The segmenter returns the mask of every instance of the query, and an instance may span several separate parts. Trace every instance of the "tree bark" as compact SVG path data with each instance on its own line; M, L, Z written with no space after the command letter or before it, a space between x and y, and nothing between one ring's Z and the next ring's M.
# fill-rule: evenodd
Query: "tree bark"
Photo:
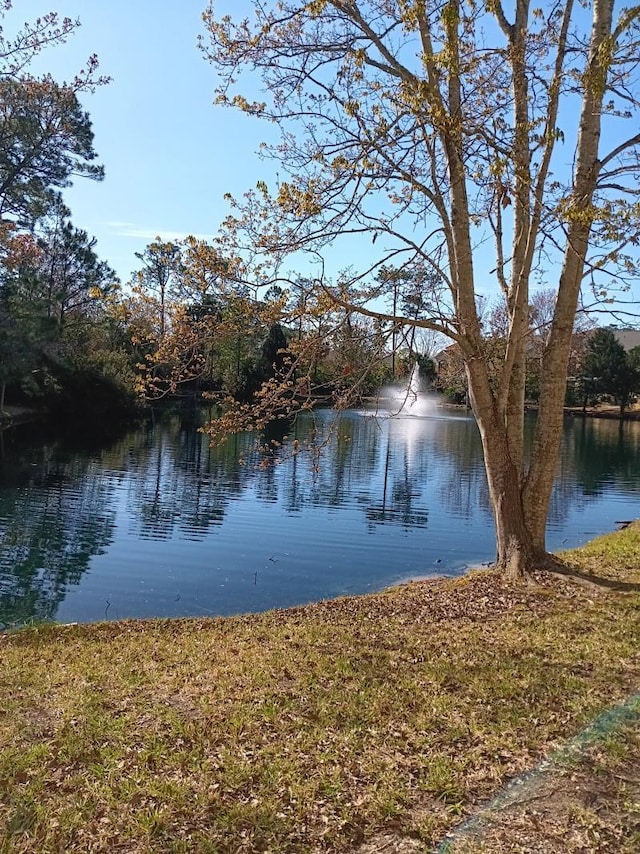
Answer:
M593 8L593 22L588 66L583 78L584 89L580 119L573 193L568 208L568 236L549 341L543 357L543 379L530 469L524 485L524 508L536 549L544 550L546 525L561 441L566 381L575 318L594 212L592 204L600 165L598 159L602 109L608 65L607 52L603 48L611 32L614 0L595 0Z
M536 559L539 555L530 532L526 524L522 498L520 469L514 465L510 455L508 437L498 424L481 430L487 475L496 531L497 550L496 557L496 565L503 570L508 578L514 579L521 578L534 567Z
M521 460L513 458L508 426L492 392L484 362L479 358L467 360L467 373L472 407L481 435L485 466L496 531L496 564L511 579L520 578L533 568L536 561L542 554L536 547L526 522L522 494Z

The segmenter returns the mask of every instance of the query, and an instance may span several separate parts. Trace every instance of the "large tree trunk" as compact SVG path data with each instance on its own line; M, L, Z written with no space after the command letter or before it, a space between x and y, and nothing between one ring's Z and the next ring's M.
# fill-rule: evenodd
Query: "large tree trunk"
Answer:
M521 577L534 568L542 554L536 546L526 523L522 499L520 470L511 460L506 432L498 425L490 426L480 427L485 458L485 463L496 531L497 550L496 557L496 565L502 569L509 578L515 579Z
M546 522L557 465L561 438L567 373L575 318L593 218L592 203L600 167L598 159L603 96L605 91L604 81L608 72L609 52L603 49L611 32L613 8L613 0L595 0L589 62L584 77L584 92L580 119L573 193L567 210L568 228L566 247L549 341L543 357L543 379L530 468L524 487L524 509L536 548L544 551Z
M509 421L505 418L491 389L484 363L479 359L468 359L467 372L472 408L480 431L483 448L485 467L496 531L496 565L502 569L509 578L519 578L535 567L544 553L537 548L527 524L522 497L522 473L521 458L513 458L513 447L519 446L519 441L511 442L509 434ZM518 436L519 426L517 421L510 426Z
M514 297L512 306L516 320L512 329L509 377L506 387L506 399L499 401L492 390L483 353L482 338L474 287L474 270L465 169L462 154L463 149L459 125L447 125L442 139L449 169L451 206L451 275L456 284L456 315L464 346L465 364L472 408L480 430L497 538L496 563L511 577L519 577L532 567L534 556L533 543L525 522L521 492L525 346L528 293L526 276ZM461 112L461 88L457 71L449 74L448 109L453 116ZM451 23L448 46L451 51L451 69L459 69L457 28ZM526 207L519 204L521 218L528 219Z

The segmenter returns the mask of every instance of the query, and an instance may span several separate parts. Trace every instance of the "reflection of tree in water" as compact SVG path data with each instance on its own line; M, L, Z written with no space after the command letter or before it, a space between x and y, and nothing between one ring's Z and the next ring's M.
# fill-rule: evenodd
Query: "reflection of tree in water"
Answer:
M301 511L306 501L304 489L301 488L300 483L305 471L304 461L295 453L290 458L290 476L287 480L283 504L285 512L289 514L296 514ZM299 443L300 437L304 431L301 427L301 418L296 418L289 431L289 438L290 442ZM291 445L288 450L291 455Z
M186 426L178 415L165 418L153 429L127 436L128 504L132 527L143 537L154 539L170 539L177 534L187 539L202 540L212 527L222 524L230 500L242 494L247 483L255 474L255 464L259 459L255 438L248 435L232 436L219 447L210 447L208 437L198 432L188 421Z
M431 449L440 475L440 481L437 499L439 504L443 507L456 519L471 519L474 514L482 513L492 520L486 474L484 468L480 436L474 419L453 417L438 422Z
M261 464L261 458L253 459L252 465L246 465L245 472L256 479L256 496L271 503L279 501L281 491L283 507L288 514L298 513L308 506L340 507L352 502L352 497L362 484L367 483L377 460L379 438L371 434L360 417L347 415L337 420L334 413L320 411L313 416L300 416L275 436L267 435L265 441L275 438L280 444L270 456L275 465Z
M322 439L329 429L333 430L333 437L328 451L323 455L317 470L310 496L311 503L319 506L340 507L351 502L351 496L366 488L374 472L380 452L380 439L379 432L363 419L344 416L333 426L329 421L323 425L323 431L318 438Z
M368 487L374 473L380 450L379 430L373 430L366 420L348 413L336 420L334 413L321 413L313 423L310 419L300 419L299 429L296 437L303 449L296 459L295 468L291 466L292 485L290 491L296 495L297 509L308 506L338 508L352 503L354 495L359 502L363 494L368 496ZM312 440L314 448L323 448L319 455L305 449Z
M373 502L366 510L366 516L370 529L380 524L398 524L407 529L416 528L426 528L428 521L428 509L419 503L428 481L427 474L427 462L424 443L418 445L402 440L408 438L396 428L403 422L395 422L390 420L387 424L381 499L374 495Z
M640 486L639 443L640 437L635 425L614 420L590 418L576 418L565 431L565 440L568 452L563 456L566 460L562 476L574 481L586 496L597 496L601 494L605 485L615 482L619 490L636 492Z
M557 525L567 518L572 510L578 509L601 496L614 483L617 490L635 492L640 488L640 462L639 433L636 425L612 420L577 417L566 421L563 434L561 453L548 521Z
M67 459L58 446L46 444L33 451L27 450L16 435L5 438L5 452L0 494L0 622L4 624L20 623L28 619L44 620L53 618L69 586L78 584L92 556L102 553L113 539L115 512L110 506L111 480L96 463L86 458Z
M370 529L382 524L397 524L406 528L427 527L430 504L444 507L454 519L468 518L482 511L491 520L487 484L478 432L474 420L467 418L383 418L352 416L346 415L340 421L329 450L322 458L311 484L303 489L304 475L297 474L290 490L295 492L298 510L306 504L339 507L354 502L363 507ZM325 435L329 427L325 424L320 436Z
M483 512L493 524L479 432L473 419L446 421L447 429L442 430L434 444L433 451L439 460L439 468L444 473L440 491L440 500L450 513L459 518L470 519L474 513ZM581 490L576 480L574 462L567 453L567 437L565 433L565 448L559 467L558 476L552 496L549 517L551 523L560 523L581 500ZM532 416L525 422L525 448L532 440L535 421Z
M415 447L408 441L399 423L387 418L362 417L354 413L345 413L336 421L333 413L318 413L315 421L300 419L295 437L303 447L312 435L316 445L327 444L317 466L314 459L303 452L289 462L290 476L286 505L289 512L300 512L306 505L335 508L356 504L362 508L370 529L380 524L399 524L405 527L423 527L427 525L428 511L420 502L423 493L426 455L424 446Z
M567 518L573 510L578 509L587 501L602 494L604 487L615 482L618 489L636 492L640 486L640 434L635 425L602 419L579 419L567 421L565 425L561 455L549 513L549 522L557 525ZM439 466L446 474L440 490L441 501L451 513L468 518L481 507L489 514L488 490L479 438L474 422L470 421L462 422L453 429L443 430L433 445L433 454L439 457ZM533 416L525 424L525 442L532 440Z
M210 446L208 436L197 431L198 424L176 413L160 419L153 429L128 437L128 508L132 526L140 536L152 539L171 539L177 535L183 538L200 540L222 523L231 503L240 498L253 486L257 498L264 503L277 504L284 492L284 506L288 512L296 512L311 500L303 484L313 480L313 462L311 453L292 454L291 442L296 438L306 449L313 431L313 420L301 418L294 423L276 422L260 437L249 434L232 435L219 446Z

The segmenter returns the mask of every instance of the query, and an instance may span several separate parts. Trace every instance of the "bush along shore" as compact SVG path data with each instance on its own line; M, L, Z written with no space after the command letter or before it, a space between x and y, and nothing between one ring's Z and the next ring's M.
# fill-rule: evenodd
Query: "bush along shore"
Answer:
M560 574L539 573L526 584L509 585L493 570L477 570L460 579L415 582L374 595L340 599L283 611L226 619L121 622L71 626L43 625L0 635L0 852L102 851L106 852L499 851L635 851L640 849L640 704L633 699L640 691L640 524L636 524L560 556Z

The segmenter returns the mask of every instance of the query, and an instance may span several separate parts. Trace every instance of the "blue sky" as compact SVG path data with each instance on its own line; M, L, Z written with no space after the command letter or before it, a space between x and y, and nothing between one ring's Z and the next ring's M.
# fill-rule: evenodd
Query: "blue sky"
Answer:
M71 78L94 52L99 56L101 72L113 81L82 100L93 121L96 149L107 173L103 183L80 180L64 194L75 224L98 238L97 250L125 283L140 263L135 257L157 234L166 239L178 239L191 233L204 239L212 239L229 210L224 194L240 195L264 179L273 187L274 167L257 156L258 145L273 128L233 110L214 107L216 74L196 46L198 34L203 32L201 17L208 0L14 0L14 8L3 21L7 33L51 10L81 21L81 26L66 44L45 50L31 68L34 73L47 71L60 81ZM326 269L333 275L346 264L365 260L371 253L371 240L350 238L347 248L335 247ZM231 14L236 18L251 13L251 0L215 0L216 15ZM497 287L492 281L483 282L487 296Z
M102 184L80 179L64 194L75 225L98 237L98 251L125 283L139 264L135 256L158 234L169 239L193 234L211 239L229 209L223 198L226 191L238 196L265 176L266 165L254 154L267 128L235 112L213 107L216 74L195 45L206 0L179 0L175 3L137 0L14 0L14 7L3 22L7 33L51 10L81 21L81 26L65 45L46 49L32 67L34 73L49 71L58 80L70 79L93 52L99 56L101 72L113 78L111 83L82 99L93 121L96 151L107 172ZM237 12L248 5L244 0L221 0L216 4L221 12Z

